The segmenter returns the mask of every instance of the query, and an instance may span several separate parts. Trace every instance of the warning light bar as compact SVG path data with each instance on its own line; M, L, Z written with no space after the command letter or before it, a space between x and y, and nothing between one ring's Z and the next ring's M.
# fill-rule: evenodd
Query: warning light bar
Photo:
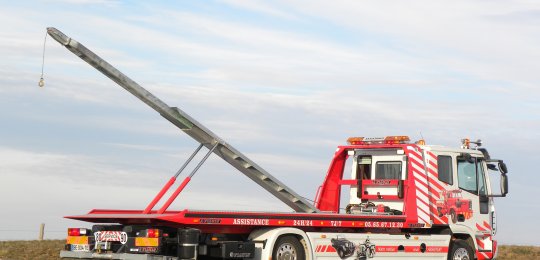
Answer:
M356 137L351 137L347 139L347 142L351 145L361 145L382 144L402 144L409 143L410 140L408 136L388 136L384 137L376 137L372 138Z

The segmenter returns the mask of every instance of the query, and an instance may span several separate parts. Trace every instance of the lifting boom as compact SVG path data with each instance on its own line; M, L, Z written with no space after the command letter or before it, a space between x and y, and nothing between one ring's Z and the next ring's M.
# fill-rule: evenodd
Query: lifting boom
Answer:
M49 35L73 53L101 72L116 83L148 105L173 124L197 141L219 156L248 177L257 183L297 212L311 213L316 212L320 211L303 198L270 174L243 154L224 141L211 131L191 117L183 111L176 107L170 107L165 103L104 60L81 44L73 39L68 37L55 28L49 27L47 31Z

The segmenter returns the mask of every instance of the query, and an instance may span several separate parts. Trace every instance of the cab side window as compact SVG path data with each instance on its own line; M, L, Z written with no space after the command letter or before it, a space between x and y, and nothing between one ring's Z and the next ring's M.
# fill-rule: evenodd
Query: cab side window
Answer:
M437 157L438 163L438 179L441 181L451 185L453 184L453 176L452 157L450 156L445 156L441 155Z

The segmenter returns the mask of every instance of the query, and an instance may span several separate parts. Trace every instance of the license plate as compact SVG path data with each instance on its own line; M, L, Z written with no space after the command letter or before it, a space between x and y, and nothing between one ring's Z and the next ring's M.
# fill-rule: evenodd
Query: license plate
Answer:
M88 244L72 244L71 247L71 251L84 251L86 252L90 251L90 245Z

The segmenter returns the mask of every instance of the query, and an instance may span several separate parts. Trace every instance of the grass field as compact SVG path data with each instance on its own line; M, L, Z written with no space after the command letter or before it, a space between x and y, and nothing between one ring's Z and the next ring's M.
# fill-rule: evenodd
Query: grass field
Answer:
M58 259L59 251L64 247L64 240L47 240L43 241L0 241L0 260L7 260L32 259L41 260ZM503 260L511 260L540 259L540 247L526 246L499 246L499 255L498 259Z

